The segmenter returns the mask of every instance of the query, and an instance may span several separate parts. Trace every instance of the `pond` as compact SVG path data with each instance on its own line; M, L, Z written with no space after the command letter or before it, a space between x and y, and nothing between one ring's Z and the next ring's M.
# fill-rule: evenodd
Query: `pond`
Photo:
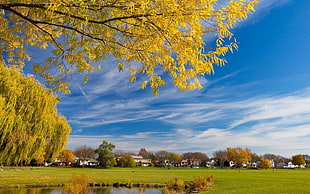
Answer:
M89 194L162 194L162 191L158 189L144 189L130 188L132 189L124 188L91 188L93 189L89 189ZM58 188L9 188L5 189L0 189L0 194L64 194L65 192Z

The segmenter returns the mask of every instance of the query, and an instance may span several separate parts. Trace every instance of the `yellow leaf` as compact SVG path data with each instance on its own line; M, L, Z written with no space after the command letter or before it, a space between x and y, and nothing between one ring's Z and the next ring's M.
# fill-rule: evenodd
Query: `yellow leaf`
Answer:
M129 77L128 80L131 82L135 82L137 77L135 76L131 76L133 77Z
M118 65L118 70L120 71L124 71L124 66L126 65L122 62L119 62Z
M148 83L148 81L144 81L143 83L142 81L141 88L144 89L145 89Z
M86 75L85 74L83 82L86 83L88 82L89 77L90 76Z

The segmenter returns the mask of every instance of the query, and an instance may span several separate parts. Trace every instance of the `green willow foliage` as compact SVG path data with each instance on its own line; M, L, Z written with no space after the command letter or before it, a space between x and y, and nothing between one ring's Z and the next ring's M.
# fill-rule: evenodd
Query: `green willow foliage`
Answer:
M56 106L59 101L59 99L53 95L52 91L47 89L33 78L22 75L17 69L5 68L3 64L0 64L0 164L28 164L33 159L45 157L43 158L46 160L54 159L65 146L71 129L65 117L58 114Z

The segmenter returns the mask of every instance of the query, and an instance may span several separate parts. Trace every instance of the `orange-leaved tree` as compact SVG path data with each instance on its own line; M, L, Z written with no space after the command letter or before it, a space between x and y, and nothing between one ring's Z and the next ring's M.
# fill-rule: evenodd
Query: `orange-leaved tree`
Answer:
M74 160L75 159L73 151L70 149L63 149L65 150L61 151L57 158L60 162L64 162L66 166L69 166Z
M244 148L238 147L234 148L230 147L226 147L228 159L234 162L239 168L244 164L245 164L251 160L251 150L248 148L242 149Z
M260 167L265 169L273 167L272 166L272 165L269 159L265 158L264 158L261 160Z
M306 163L303 156L300 154L292 156L292 162L293 164L298 166L299 168L301 165L305 165Z

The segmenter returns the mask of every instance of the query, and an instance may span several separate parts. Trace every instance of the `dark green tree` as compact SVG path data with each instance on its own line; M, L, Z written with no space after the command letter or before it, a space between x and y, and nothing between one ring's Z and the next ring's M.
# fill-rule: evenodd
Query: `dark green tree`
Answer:
M112 167L116 165L116 161L114 157L113 152L112 150L115 149L115 145L111 143L106 142L108 141L103 141L103 142L95 151L98 155L98 157L99 165L105 168L107 168Z

